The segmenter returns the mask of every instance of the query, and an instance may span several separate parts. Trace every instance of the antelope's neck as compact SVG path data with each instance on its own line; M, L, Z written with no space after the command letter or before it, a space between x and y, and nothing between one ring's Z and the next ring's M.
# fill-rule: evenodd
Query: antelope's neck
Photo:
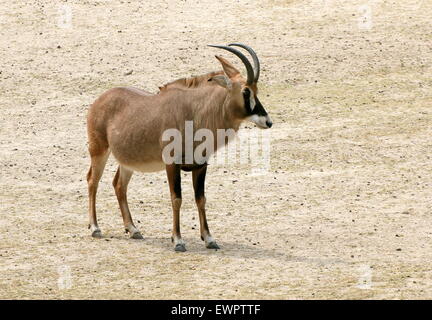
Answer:
M224 129L226 130L231 129L237 132L242 121L235 118L232 110L230 93L226 90L217 86L212 91L208 97L204 107L200 107L197 113L197 116L195 120L196 124L196 129L200 129L203 128L211 130L215 135L218 129Z

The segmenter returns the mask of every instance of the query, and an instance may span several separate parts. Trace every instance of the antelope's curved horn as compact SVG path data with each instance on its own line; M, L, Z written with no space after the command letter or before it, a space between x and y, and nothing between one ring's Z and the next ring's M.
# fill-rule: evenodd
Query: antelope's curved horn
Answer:
M210 45L207 46L223 49L228 51L234 54L240 58L245 66L247 71L247 85L251 85L254 81L254 71L248 59L239 51L238 50L228 46Z
M232 43L228 45L231 46L237 46L242 48L248 51L252 58L254 63L254 82L257 83L260 75L260 63L256 53L255 52L252 48L248 46L241 43Z

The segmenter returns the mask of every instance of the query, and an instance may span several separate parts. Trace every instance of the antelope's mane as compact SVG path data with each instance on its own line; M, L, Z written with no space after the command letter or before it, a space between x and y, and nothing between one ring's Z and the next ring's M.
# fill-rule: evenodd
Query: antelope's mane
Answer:
M196 88L201 86L207 84L209 79L214 76L216 75L220 75L224 73L223 71L217 71L215 72L211 72L203 75L188 77L190 78L184 78L178 79L163 85L163 86L159 87L159 93L166 91L173 88L181 88L185 89L190 88Z

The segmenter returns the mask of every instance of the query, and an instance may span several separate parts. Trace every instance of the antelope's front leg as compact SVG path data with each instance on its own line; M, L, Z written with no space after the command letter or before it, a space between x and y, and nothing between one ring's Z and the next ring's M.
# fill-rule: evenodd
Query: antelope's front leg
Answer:
M192 172L193 183L195 195L195 199L197 206L199 214L200 226L201 238L205 243L206 247L210 249L220 249L216 242L212 237L209 230L206 217L205 206L206 201L205 194L205 180L207 168L207 163L204 166L194 170Z
M181 190L181 183L180 166L176 164L172 164L170 165L166 165L166 169L170 190L172 204L173 214L173 221L172 240L175 245L175 251L183 252L186 251L185 244L181 237L180 228L180 209L182 201Z

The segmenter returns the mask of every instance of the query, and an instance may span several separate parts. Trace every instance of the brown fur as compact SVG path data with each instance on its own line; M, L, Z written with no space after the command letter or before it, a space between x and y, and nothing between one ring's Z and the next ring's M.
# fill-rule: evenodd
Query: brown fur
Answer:
M218 71L214 72L211 72L203 75L191 77L189 78L184 78L178 79L169 83L168 83L161 87L159 87L160 91L165 91L169 89L176 88L196 88L203 85L208 85L209 79L216 75L222 75L224 71Z
M179 79L163 86L157 95L135 88L120 87L111 89L101 95L91 106L88 113L87 124L91 165L87 176L89 187L89 210L90 226L93 236L98 237L102 234L97 224L95 203L98 183L108 157L111 152L120 164L113 182L126 230L135 238L141 238L141 235L133 223L127 203L126 191L128 183L134 170L143 171L157 171L166 169L170 186L174 217L173 237L177 245L182 245L179 224L179 213L181 202L181 196L176 188L179 183L179 167L175 165L164 165L162 159L162 151L167 142L162 141L162 134L167 129L177 129L184 134L186 120L193 121L194 131L203 128L210 129L217 138L216 129L232 129L236 131L246 116L242 92L245 82L237 69L225 59L217 57L221 63L224 71L214 72L195 77ZM202 228L201 233L209 247L216 248L216 243L207 243L207 239L211 239L206 222L204 205L205 199L203 193L197 200ZM227 86L219 79L213 78L224 74L228 75ZM205 175L199 179L205 179Z

